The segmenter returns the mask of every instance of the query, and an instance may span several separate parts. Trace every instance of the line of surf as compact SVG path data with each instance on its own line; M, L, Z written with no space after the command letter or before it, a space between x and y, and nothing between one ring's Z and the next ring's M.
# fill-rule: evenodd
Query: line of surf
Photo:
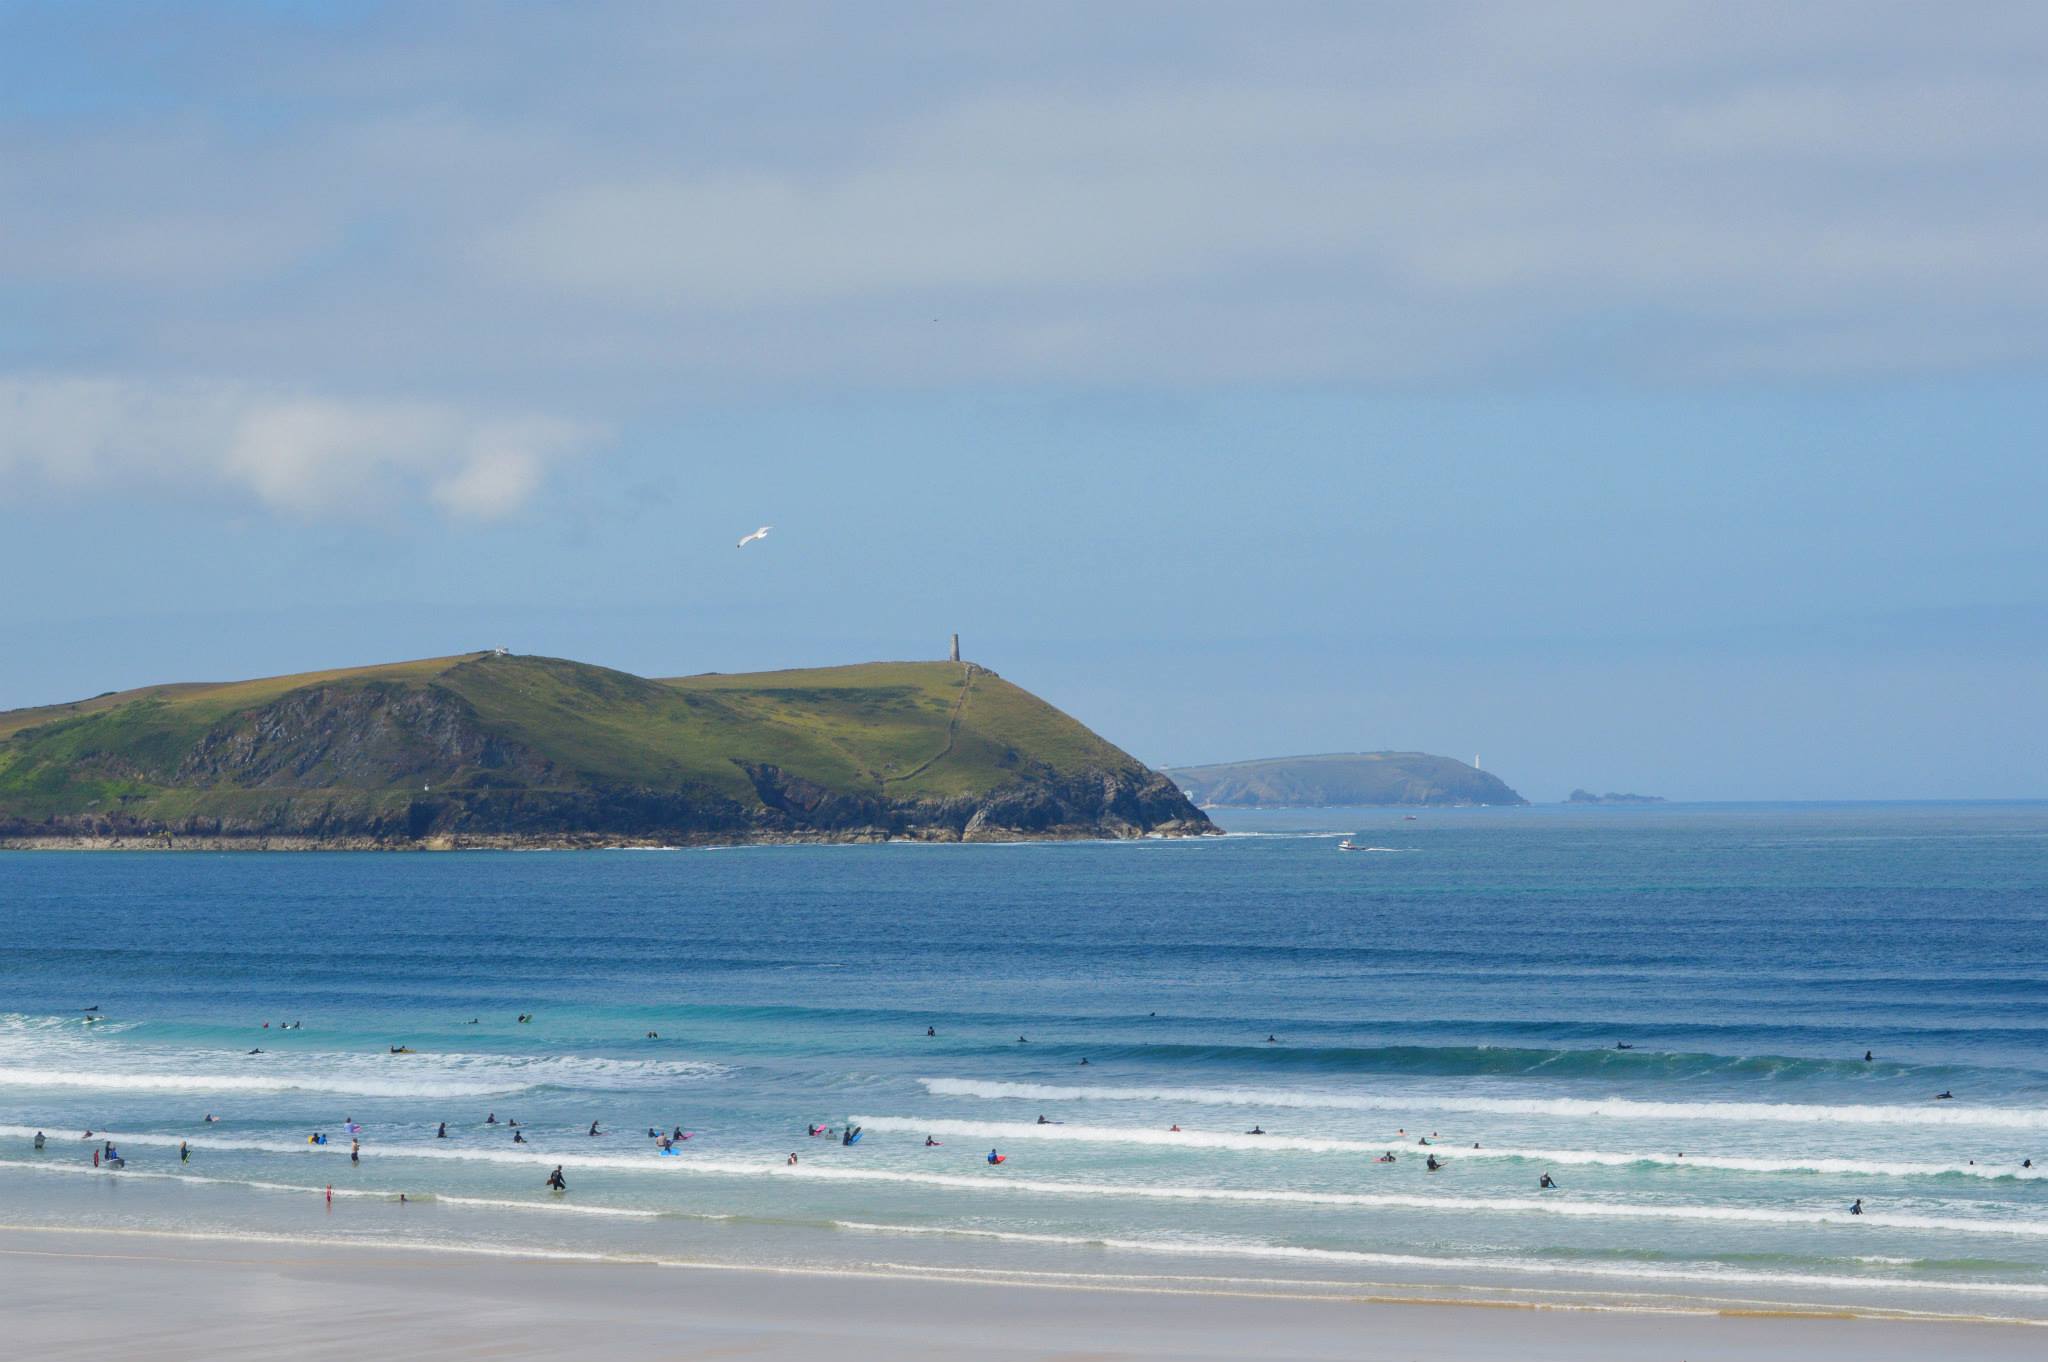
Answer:
M2022 1168L2017 1165L1880 1161L1814 1156L1783 1158L1677 1154L1670 1152L1561 1149L1491 1146L1476 1149L1436 1143L1422 1149L1411 1142L1370 1141L1347 1138L1128 1127L856 1114L849 1119L872 1131L984 1138L1013 1142L1028 1140L1139 1145L1162 1148L1270 1152L1328 1153L1374 1157L1390 1151L1419 1160L1432 1153L1442 1161L1509 1160L1583 1166L1651 1165L1758 1173L1799 1173L1902 1177L1971 1176L1989 1179L2037 1180L2048 1176L2048 1168Z
M2036 1297L2048 1296L2048 1284L1992 1282L1811 1273L1768 1273L1745 1269L1681 1268L1650 1265L1551 1263L1523 1259L1397 1254L1277 1244L1261 1241L1132 1239L1109 1236L1065 1235L943 1226L915 1226L844 1220L830 1222L837 1228L872 1233L958 1237L1027 1244L1097 1248L1149 1254L1271 1259L1390 1268L1514 1273L1647 1281L1676 1281L1767 1286L1787 1285L1896 1292L1903 1287L1949 1292Z
M1827 1104L1711 1101L1679 1102L1619 1097L1593 1098L1498 1098L1451 1094L1340 1093L1250 1088L1077 1086L975 1079L923 1078L916 1080L932 1095L1000 1100L1161 1102L1188 1105L1433 1114L1448 1112L1589 1119L1973 1126L2031 1130L2048 1129L2048 1109L1973 1105L1947 1102L1912 1105Z
M585 1153L558 1150L448 1149L392 1145L373 1150L373 1157L621 1170L658 1174L695 1174L904 1185L963 1191L1150 1200L1223 1202L1362 1209L1407 1209L1440 1212L1520 1213L1594 1219L1634 1219L1781 1225L1847 1225L1962 1233L2048 1237L2048 1221L1934 1216L1871 1211L1853 1218L1846 1211L1572 1200L1568 1197L1463 1197L1451 1194L1367 1193L1179 1185L1077 1182L1016 1175L1014 1166L970 1173L932 1173L810 1162L797 1164L704 1157ZM337 1147L217 1140L211 1147L266 1152L342 1153ZM176 1145L176 1136L111 1134L118 1145Z

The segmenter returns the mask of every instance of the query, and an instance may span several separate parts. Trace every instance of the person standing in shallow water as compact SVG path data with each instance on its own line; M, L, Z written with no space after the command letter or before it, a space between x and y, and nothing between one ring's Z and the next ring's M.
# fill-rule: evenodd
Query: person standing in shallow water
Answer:
M555 1169L551 1172L545 1185L551 1190L561 1192L566 1192L566 1184L563 1174L562 1166L557 1165Z

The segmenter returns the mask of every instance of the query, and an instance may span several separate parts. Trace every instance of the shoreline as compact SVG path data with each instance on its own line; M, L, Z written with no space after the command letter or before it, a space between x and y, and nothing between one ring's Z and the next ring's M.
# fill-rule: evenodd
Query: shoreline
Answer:
M817 833L769 833L742 836L632 837L575 834L536 836L504 834L451 835L417 839L357 837L324 838L289 835L215 836L206 835L0 836L0 851L113 852L382 852L665 850L699 850L770 846L834 846L903 843L949 845L1094 842L1113 843L1153 840L1188 840L1229 835L1215 827L1199 832L1148 830L1122 834L1108 829L1076 829L1037 833L1003 829L958 836L949 829L895 833L869 828Z
M1352 1289L1341 1295L1287 1295L1251 1290L1193 1292L1154 1286L762 1266L706 1261L654 1260L253 1235L0 1226L0 1253L12 1288L0 1313L23 1355L108 1357L421 1355L444 1352L542 1358L589 1356L593 1345L659 1350L659 1355L810 1359L820 1350L907 1359L1222 1358L1291 1362L1428 1356L1436 1362L1505 1362L1509 1359L1801 1359L1875 1362L1966 1355L1989 1362L2038 1356L2039 1336L1996 1320L1862 1315L1816 1308L1656 1308L1396 1295Z

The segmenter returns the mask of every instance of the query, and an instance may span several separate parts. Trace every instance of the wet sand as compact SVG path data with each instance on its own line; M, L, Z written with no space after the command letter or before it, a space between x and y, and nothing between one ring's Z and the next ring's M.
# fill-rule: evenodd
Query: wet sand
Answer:
M1059 1288L890 1277L551 1260L393 1249L186 1239L159 1235L14 1229L0 1231L0 1325L9 1355L34 1359L405 1358L583 1358L604 1357L896 1360L1201 1359L1320 1362L1347 1359L1512 1362L1527 1359L1864 1362L1968 1356L1981 1362L2040 1358L2048 1332L2036 1327L1958 1322L1656 1314Z

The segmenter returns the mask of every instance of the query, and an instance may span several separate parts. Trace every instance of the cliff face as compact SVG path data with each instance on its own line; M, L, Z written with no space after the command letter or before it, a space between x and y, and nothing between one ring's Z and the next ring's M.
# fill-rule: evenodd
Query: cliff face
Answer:
M978 667L941 664L885 664L802 673L657 682L559 660L482 657L320 678L165 691L31 723L0 728L0 838L27 845L117 839L205 845L563 845L909 838L954 840L1204 834L1215 830L1173 784L1050 707Z
M1306 756L1168 769L1167 773L1200 805L1221 807L1421 805L1519 805L1527 802L1497 777L1454 759L1410 751Z

